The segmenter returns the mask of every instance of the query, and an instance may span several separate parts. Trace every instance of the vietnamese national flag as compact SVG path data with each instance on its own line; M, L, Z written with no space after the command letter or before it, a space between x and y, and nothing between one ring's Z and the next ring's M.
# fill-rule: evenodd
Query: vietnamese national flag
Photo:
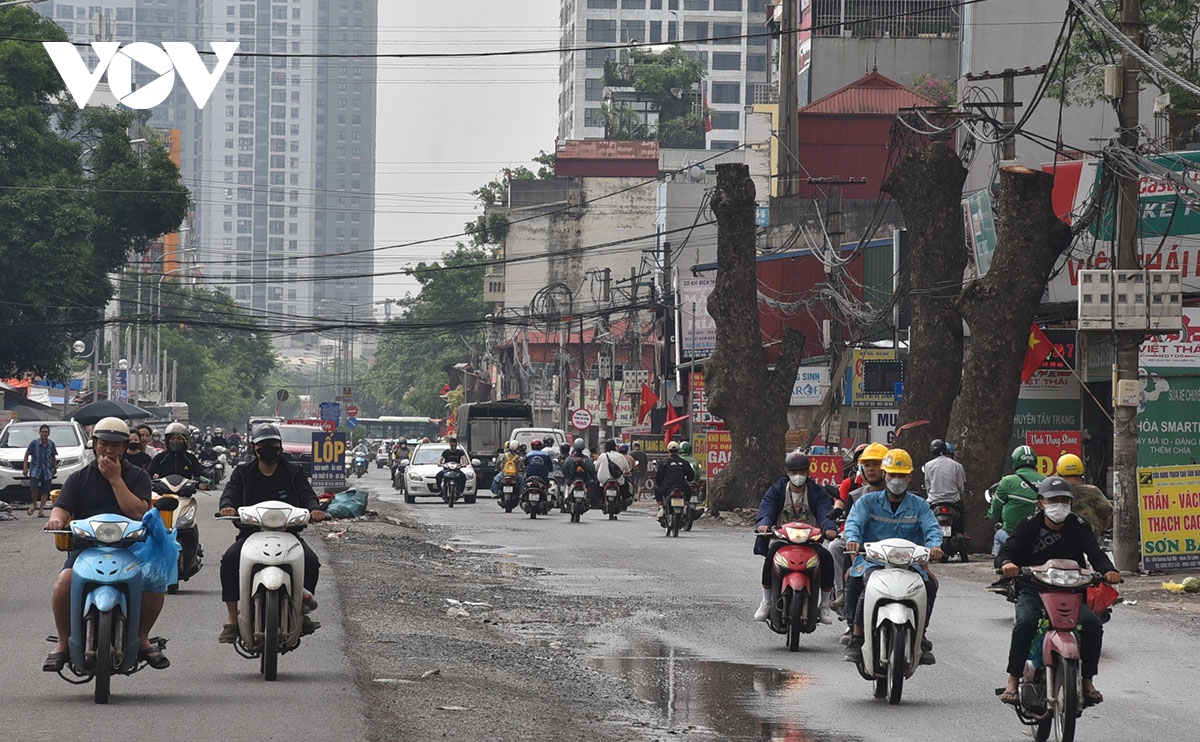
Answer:
M612 422L615 419L613 398L611 381L606 383L606 407L607 419Z
M643 382L642 386L638 411L638 424L641 424L647 414L654 408L658 401L658 398L653 391L647 384Z
M1028 382L1051 353L1052 345L1045 334L1037 325L1033 324L1029 335L1027 348L1023 364L1021 377L1022 383Z

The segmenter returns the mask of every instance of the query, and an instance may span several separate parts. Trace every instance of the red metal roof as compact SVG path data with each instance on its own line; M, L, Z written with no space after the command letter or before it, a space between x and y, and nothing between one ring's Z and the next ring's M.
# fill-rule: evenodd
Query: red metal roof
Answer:
M931 107L936 105L933 101L906 88L901 84L886 77L875 70L864 77L800 109L800 114L837 114L880 115L892 117L902 108L913 107Z

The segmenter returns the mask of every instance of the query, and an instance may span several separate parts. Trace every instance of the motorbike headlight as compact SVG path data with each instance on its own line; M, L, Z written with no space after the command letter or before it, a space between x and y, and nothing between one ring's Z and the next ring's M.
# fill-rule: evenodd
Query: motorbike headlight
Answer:
M308 522L309 518L309 514L306 510L295 515L288 521L288 525L291 526L302 525Z
M267 528L284 528L288 522L288 517L287 512L279 508L265 508L259 510L259 515L262 525Z
M1068 570L1051 568L1046 571L1044 581L1054 586L1071 588L1083 586L1090 582L1090 577L1084 575L1078 570Z
M133 540L140 539L145 533L145 528L138 528L125 534L126 537Z
M908 566L913 563L914 549L911 547L900 547L892 546L884 548L884 553L887 563L898 566Z
M67 457L59 460L60 467L67 467L75 465L81 461L80 457Z
M121 523L109 522L97 524L94 528L95 538L102 543L109 544L118 543L123 538L125 531L125 525Z
M469 469L465 471L466 478L469 480L473 480L475 478L475 474L473 470Z
M195 521L195 507L189 507L178 513L175 522L175 527L176 529L188 527Z
M793 543L803 543L808 541L812 532L811 529L806 529L796 528L784 528L783 533L787 539L789 541Z

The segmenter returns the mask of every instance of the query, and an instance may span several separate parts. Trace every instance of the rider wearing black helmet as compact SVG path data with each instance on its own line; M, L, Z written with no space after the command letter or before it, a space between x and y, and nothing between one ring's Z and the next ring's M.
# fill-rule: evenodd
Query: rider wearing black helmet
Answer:
M695 474L691 464L682 458L680 452L680 442L672 441L667 445L668 457L660 462L657 468L654 495L656 503L659 507L656 517L661 521L665 518L665 510L663 506L664 497L673 489L678 488L690 496L691 490L691 484L695 478Z
M779 479L766 492L759 506L756 531L766 534L772 526L797 521L819 526L828 540L838 537L837 524L829 516L834 504L827 490L809 477L810 460L806 454L796 449L785 457L786 476ZM833 558L821 544L810 544L817 553L820 563L820 582L819 621L828 624L833 623L829 608L830 596L834 586ZM763 621L767 619L771 597L772 566L773 550L767 535L755 539L754 553L765 557L762 574L763 599L754 616L755 620Z

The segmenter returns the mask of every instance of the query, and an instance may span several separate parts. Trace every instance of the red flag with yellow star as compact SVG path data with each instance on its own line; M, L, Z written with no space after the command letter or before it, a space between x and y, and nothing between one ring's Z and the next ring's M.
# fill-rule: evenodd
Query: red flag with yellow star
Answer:
M1037 325L1033 324L1029 335L1027 348L1023 364L1021 377L1022 383L1028 382L1033 376L1041 365L1051 353L1052 346L1046 335Z

